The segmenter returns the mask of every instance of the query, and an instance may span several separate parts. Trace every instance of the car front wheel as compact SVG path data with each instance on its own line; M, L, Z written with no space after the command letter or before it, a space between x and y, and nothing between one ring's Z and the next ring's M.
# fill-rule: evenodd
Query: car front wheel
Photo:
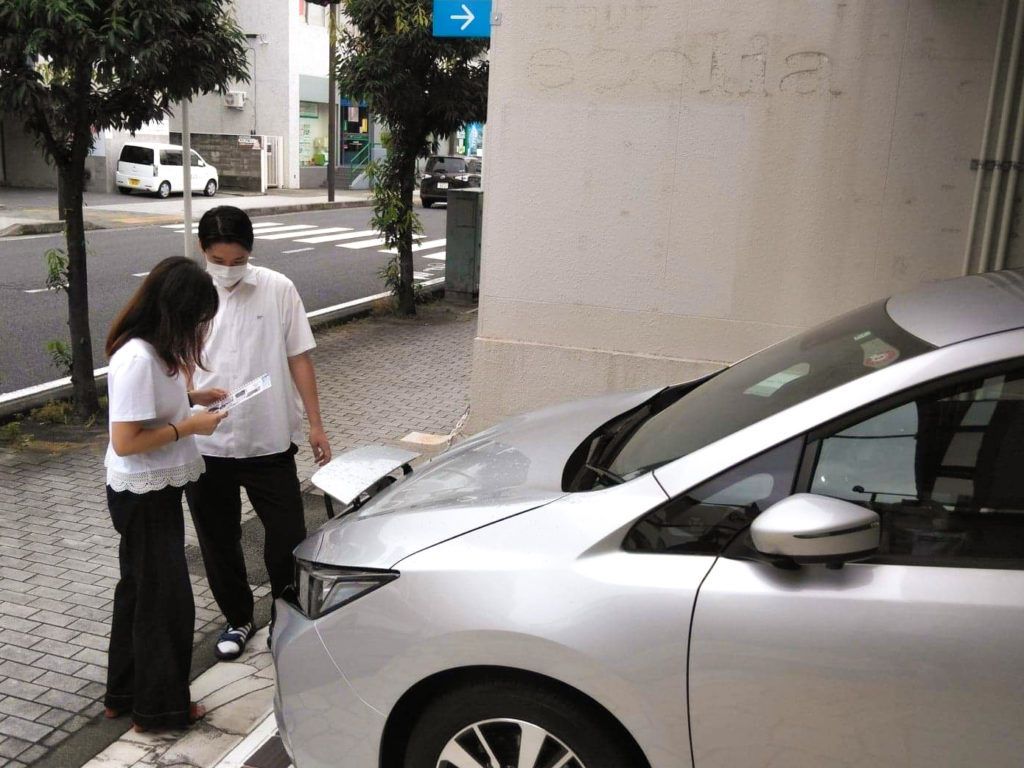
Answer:
M446 693L429 704L411 730L403 768L475 768L479 766L515 766L519 768L543 768L556 765L562 768L621 768L643 764L620 736L618 728L609 717L573 698L534 683L502 680L476 683Z
M210 179L205 186L204 191L204 195L207 197L212 197L216 194L217 188L217 183L214 179Z
M168 198L170 194L171 190L171 186L169 182L165 181L161 183L157 191L157 195L161 198Z
M433 204L433 201L425 198L421 198L422 206L425 208L431 208Z

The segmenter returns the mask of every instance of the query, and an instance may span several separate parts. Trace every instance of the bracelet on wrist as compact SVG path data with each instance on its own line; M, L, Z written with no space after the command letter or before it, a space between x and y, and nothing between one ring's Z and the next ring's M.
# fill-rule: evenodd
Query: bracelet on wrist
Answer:
M174 441L178 441L180 439L180 435L178 430L176 426L172 423L169 423L174 432Z

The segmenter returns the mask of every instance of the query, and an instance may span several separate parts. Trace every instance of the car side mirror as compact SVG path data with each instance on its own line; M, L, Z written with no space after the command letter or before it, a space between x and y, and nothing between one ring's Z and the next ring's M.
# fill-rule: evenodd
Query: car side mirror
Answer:
M813 494L795 494L776 503L759 515L751 525L751 537L756 550L768 556L786 558L795 563L825 563L837 567L846 561L866 557L878 549L880 541L880 519L876 512L846 501Z

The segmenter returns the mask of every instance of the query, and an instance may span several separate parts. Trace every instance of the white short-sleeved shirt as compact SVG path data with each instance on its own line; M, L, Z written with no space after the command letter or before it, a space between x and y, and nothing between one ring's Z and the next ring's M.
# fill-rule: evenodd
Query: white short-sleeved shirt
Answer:
M197 369L193 375L193 386L198 389L216 387L230 391L267 372L271 376L271 388L233 408L211 436L196 436L197 446L203 455L233 458L248 458L283 452L294 442L301 442L303 407L288 365L288 358L315 348L315 342L300 296L291 280L276 271L250 265L243 280L229 291L218 285L219 309L209 331L203 353L205 370Z
M167 367L150 344L140 339L130 339L110 359L107 377L109 405L109 422L141 422L144 428L153 428L186 419L190 415L184 375L168 376ZM189 435L167 445L147 452L128 456L118 456L109 442L106 454L107 484L116 491L143 493L164 488L169 485L180 487L199 478L206 467L193 438Z

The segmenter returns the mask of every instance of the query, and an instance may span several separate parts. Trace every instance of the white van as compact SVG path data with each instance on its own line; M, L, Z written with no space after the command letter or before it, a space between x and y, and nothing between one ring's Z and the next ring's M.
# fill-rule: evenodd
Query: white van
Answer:
M184 190L183 171L183 148L179 145L151 143L126 143L121 150L116 170L116 185L121 194L128 194L133 190L155 192L161 198L167 198L171 192L180 192ZM202 191L208 197L215 195L219 185L218 169L206 163L198 153L191 150L191 187L194 192Z

